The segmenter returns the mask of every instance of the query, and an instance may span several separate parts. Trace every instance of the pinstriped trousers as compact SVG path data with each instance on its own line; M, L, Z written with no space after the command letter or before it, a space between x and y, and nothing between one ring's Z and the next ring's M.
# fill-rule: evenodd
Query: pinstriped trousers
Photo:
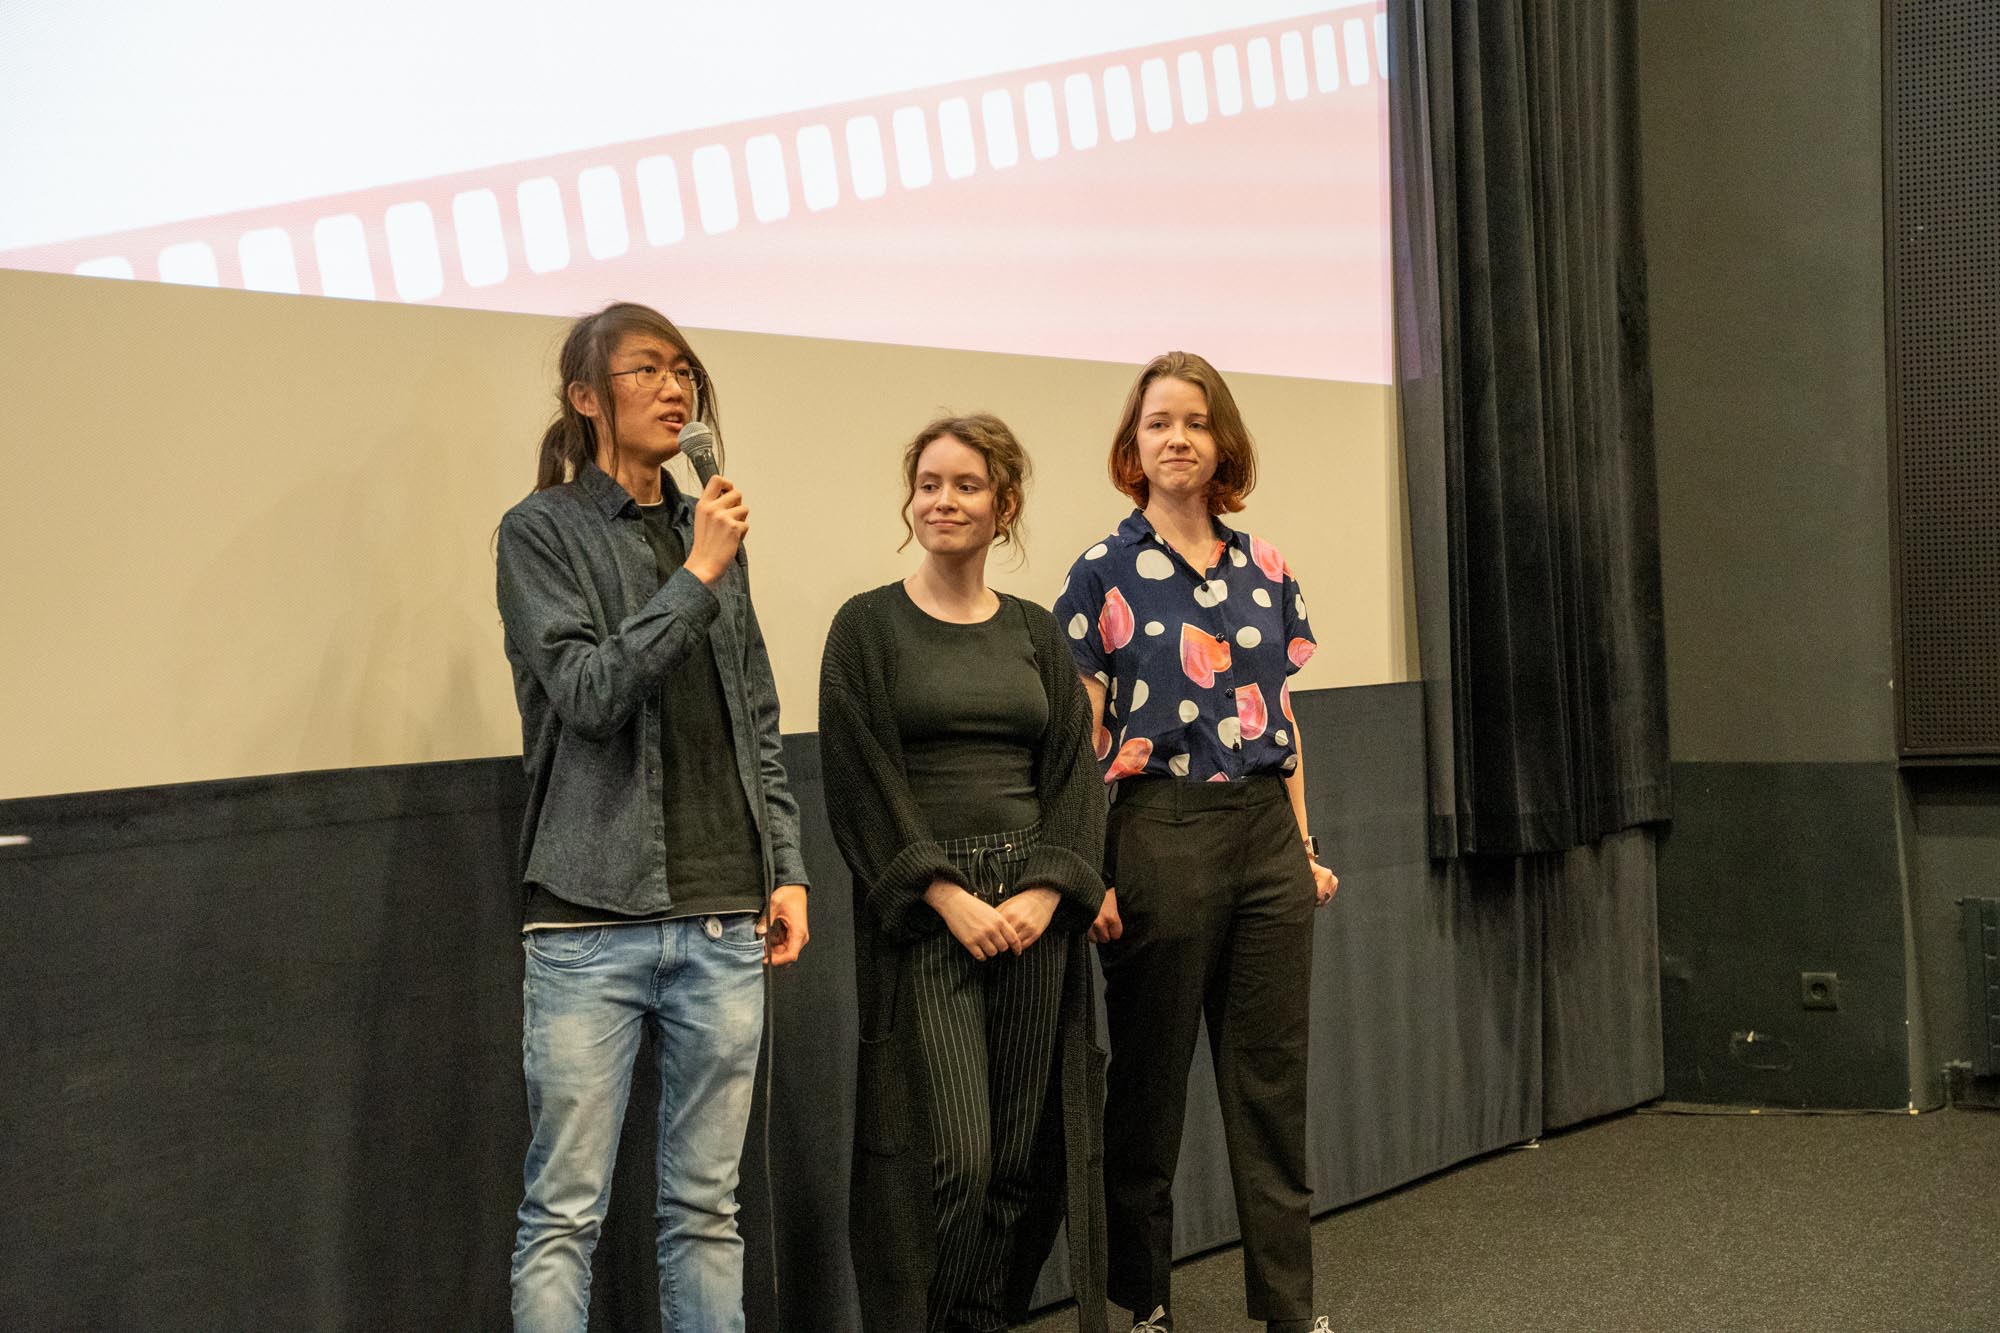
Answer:
M934 1145L933 1200L937 1226L936 1262L927 1297L931 1333L989 1333L1006 1328L999 1306L1015 1233L1032 1194L1031 1159L1051 1080L1063 983L1065 952L1047 933L1021 954L978 961L946 930L915 944L911 952L914 1003L927 1070ZM1016 890L1012 874L1023 864L1036 832L1033 828L942 844L985 902L996 903Z

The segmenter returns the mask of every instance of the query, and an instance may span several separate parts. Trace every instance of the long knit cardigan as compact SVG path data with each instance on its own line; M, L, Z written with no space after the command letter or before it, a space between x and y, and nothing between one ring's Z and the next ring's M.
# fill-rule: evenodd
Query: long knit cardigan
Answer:
M925 1328L925 1300L935 1257L932 1116L906 955L912 943L945 927L922 895L936 877L965 883L935 837L910 790L894 710L898 661L891 612L903 589L894 583L853 597L833 620L822 663L819 721L824 787L832 831L854 878L856 961L861 1030L850 1222L864 1328L883 1333ZM1061 1221L1067 1220L1069 1265L1082 1333L1103 1331L1106 1246L1102 1174L1103 1053L1094 1040L1095 1011L1085 933L1104 896L1101 874L1106 799L1089 743L1092 714L1054 619L1042 608L1003 594L1000 614L1025 618L1050 715L1034 759L1042 836L1014 883L1054 888L1063 896L1044 943L1066 951L1056 1070L1034 1150L1036 1195L1020 1227L1004 1287L1006 1316L1019 1322Z

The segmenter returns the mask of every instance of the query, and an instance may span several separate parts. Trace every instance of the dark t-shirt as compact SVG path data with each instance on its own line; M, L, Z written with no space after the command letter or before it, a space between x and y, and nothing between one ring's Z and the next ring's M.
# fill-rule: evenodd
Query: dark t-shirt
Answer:
M630 917L566 902L538 884L531 893L524 918L529 926L633 922L762 910L765 901L761 848L736 764L731 725L722 683L711 651L696 652L662 680L662 784L667 877L674 901L670 910ZM684 564L687 552L672 524L671 505L639 506L662 583Z
M1004 598L995 616L971 625L938 620L919 608L904 591L892 601L897 651L896 719L910 791L929 822L934 836L941 840L1014 830L1038 821L1039 803L1034 781L1034 758L1050 713L1028 631L1019 607Z

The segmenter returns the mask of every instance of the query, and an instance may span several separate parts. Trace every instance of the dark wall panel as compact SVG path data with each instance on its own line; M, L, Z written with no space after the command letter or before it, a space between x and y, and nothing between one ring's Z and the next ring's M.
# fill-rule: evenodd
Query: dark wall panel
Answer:
M11 946L0 993L0 1067L6 1070L0 1194L12 1201L12 1239L0 1261L0 1323L33 1328L493 1327L504 1319L509 1226L526 1123L519 1045L518 907L508 893L519 783L492 763L315 775L7 804L0 825L36 840L0 859L0 910Z
M1896 828L1897 775L1893 764L1676 764L1677 819L1659 848L1659 920L1668 1096L1679 1100L1825 1108L1900 1107L1909 1103L1904 954ZM1840 1008L1808 1011L1802 1003L1801 972L1837 972Z
M0 906L14 949L0 979L0 1115L10 1132L0 1180L24 1243L0 1247L0 1311L23 1328L505 1328L508 1260L526 1129L520 1070L518 907L511 864L521 801L518 760L315 774L0 803L0 832L33 839L0 851ZM1340 896L1316 918L1311 1141L1319 1207L1350 1202L1540 1132L1553 1118L1627 1106L1659 1091L1648 835L1577 862L1437 868L1425 859L1420 686L1302 693L1312 819L1344 879ZM852 920L846 878L826 828L813 737L786 740L816 887L807 960L774 978L769 1141L753 1131L742 1192L752 1326L851 1327L845 1188L853 1088ZM637 1079L593 1300L600 1327L653 1328L650 1200L653 1090ZM1177 1238L1184 1253L1237 1235L1206 1064L1197 1069ZM1564 1051L1561 1080L1545 1080L1544 1049Z
M1915 863L1913 876L1912 917L1925 1019L1924 1070L1934 1075L1952 1063L1970 1061L1977 1032L1966 986L1968 966L1960 935L1960 898L2000 898L2000 769L1928 769L1909 774ZM2000 1100L2000 1080L1986 1080L1996 1086L1980 1089L1982 1101Z
M1749 5L1732 0L1648 0L1639 7L1642 115L1671 730L1677 785L1676 821L1660 852L1660 916L1668 1095L1700 1101L1826 1106L1903 1106L1911 1095L1908 982L1896 756L1883 212L1883 45L1881 0ZM1798 990L1801 970L1839 971L1842 1009L1804 1012Z
M1893 757L1891 582L1883 278L1880 0L1750 3L1734 0L1646 0L1638 9L1642 139L1672 756L1678 761L1873 761Z

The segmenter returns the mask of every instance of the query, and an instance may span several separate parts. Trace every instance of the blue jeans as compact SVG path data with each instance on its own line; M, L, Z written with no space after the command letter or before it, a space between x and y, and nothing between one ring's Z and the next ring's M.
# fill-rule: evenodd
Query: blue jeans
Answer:
M524 1168L525 1189L512 1264L512 1310L517 1332L586 1329L592 1256L608 1206L610 1182L642 1031L648 1025L656 1037L660 1084L656 1207L661 1315L666 1333L742 1331L743 1245L737 1228L735 1192L748 1122L763 1021L762 944L748 913L644 924L532 931L524 937L524 1063L532 1137Z

